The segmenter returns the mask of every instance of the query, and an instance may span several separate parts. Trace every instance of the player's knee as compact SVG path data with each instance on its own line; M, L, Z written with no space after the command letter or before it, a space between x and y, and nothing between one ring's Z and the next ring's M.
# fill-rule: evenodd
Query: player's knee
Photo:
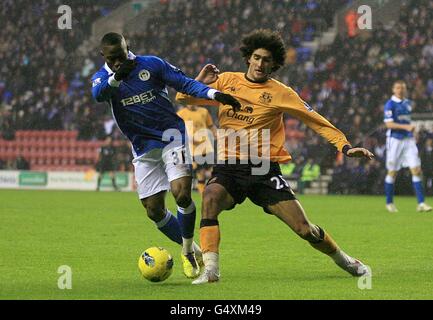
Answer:
M182 192L178 192L175 196L175 200L178 206L184 208L188 207L191 203L191 196L189 192L180 191Z
M316 243L324 239L321 238L321 237L319 228L307 222L304 222L300 224L295 228L295 232L303 239L307 241L312 243Z
M165 216L165 210L164 205L163 205L153 202L142 200L143 205L146 210L147 215L152 221L157 222L162 220Z

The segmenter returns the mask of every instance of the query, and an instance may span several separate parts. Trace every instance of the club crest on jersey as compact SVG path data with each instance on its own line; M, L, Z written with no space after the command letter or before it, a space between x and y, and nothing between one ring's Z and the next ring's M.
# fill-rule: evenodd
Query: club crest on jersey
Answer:
M150 72L148 70L144 69L143 69L139 72L138 76L140 80L145 81L149 80L150 78Z
M267 92L263 92L261 96L259 98L260 103L264 103L267 104L271 103L272 99L272 95L271 94Z
M92 87L94 87L101 83L101 78L99 78L95 79L92 83Z

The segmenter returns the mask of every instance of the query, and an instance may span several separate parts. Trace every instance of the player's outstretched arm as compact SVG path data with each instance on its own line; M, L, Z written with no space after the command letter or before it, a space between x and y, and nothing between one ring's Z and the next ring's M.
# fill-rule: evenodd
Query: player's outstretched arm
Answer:
M194 80L187 77L180 72L174 74L172 69L168 71L166 79L169 84L181 93L177 93L176 100L184 104L204 105L208 105L210 104L208 100L203 101L203 93L199 92L204 88L208 90L206 93L207 97L224 105L231 105L234 111L238 111L241 109L241 105L238 100L229 94L222 93L213 87L209 88L206 84L214 84L218 79L219 70L213 65L207 64L200 72L196 79ZM191 99L191 96L202 99L199 100L195 99Z

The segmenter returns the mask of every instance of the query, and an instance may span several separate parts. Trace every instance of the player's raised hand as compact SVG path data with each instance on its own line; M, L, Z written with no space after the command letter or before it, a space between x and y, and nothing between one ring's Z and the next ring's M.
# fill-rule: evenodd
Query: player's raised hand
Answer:
M238 100L229 94L227 94L220 92L216 92L214 98L214 99L224 105L230 105L234 108L233 109L235 112L240 111L241 107L241 105Z
M202 69L199 74L195 79L196 80L208 85L215 82L218 78L218 76L220 72L218 68L215 65L211 64L206 64Z
M134 60L128 60L130 59L126 60L122 63L117 71L116 71L114 76L115 80L120 81L126 79L131 71L133 71L137 64L138 63Z
M362 158L366 158L370 159L370 160L374 158L374 154L368 150L364 148L350 148L345 154L349 157Z

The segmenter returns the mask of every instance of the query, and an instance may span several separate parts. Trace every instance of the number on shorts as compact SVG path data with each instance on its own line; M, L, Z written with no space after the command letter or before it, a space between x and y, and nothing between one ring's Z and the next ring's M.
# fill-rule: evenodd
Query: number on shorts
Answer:
M174 165L183 164L185 163L185 150L183 147L182 149L176 150L172 152L172 156L173 162ZM180 153L180 158L182 159L179 159L179 155Z
M279 190L285 188L283 187L287 187L288 188L289 186L287 182L283 177L282 175L277 175L279 176L272 177L270 180L276 184L276 189Z

